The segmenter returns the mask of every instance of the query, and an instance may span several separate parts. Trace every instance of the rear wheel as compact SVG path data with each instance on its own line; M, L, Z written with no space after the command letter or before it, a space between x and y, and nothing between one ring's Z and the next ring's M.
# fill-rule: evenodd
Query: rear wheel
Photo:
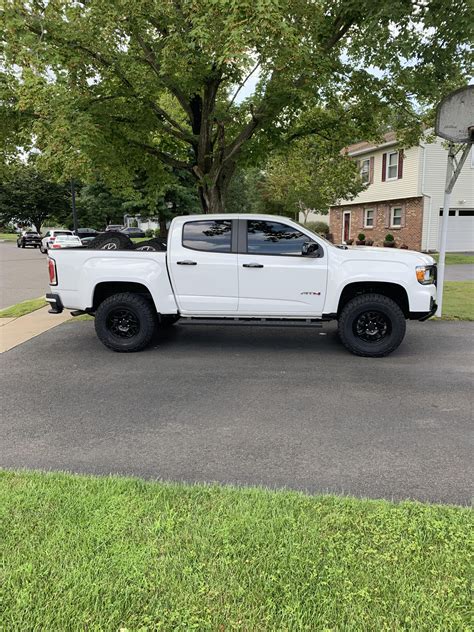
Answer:
M341 340L348 350L357 355L369 357L383 357L394 351L401 343L404 337L406 329L406 319L398 304L388 297L377 294L364 294L356 297L348 302L344 307L340 315L338 323L338 329Z
M21 243L21 247L24 248L25 248L25 243L23 240Z
M92 249L117 250L129 250L133 248L133 244L129 237L120 232L110 231L99 235L87 244L87 248Z
M131 293L120 293L112 296L104 300L100 305L95 314L95 328L98 337L105 346L115 351L122 352L132 352L141 350L147 346L152 338L157 321L156 312L151 302L142 295Z

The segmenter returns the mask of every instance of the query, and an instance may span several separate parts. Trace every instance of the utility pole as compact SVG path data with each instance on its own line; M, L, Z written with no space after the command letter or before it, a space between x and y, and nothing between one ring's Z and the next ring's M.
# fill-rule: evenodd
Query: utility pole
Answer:
M75 234L77 235L78 225L77 211L76 207L76 203L75 184L73 179L71 177L71 181L70 185L71 187L72 205L73 227L73 229Z

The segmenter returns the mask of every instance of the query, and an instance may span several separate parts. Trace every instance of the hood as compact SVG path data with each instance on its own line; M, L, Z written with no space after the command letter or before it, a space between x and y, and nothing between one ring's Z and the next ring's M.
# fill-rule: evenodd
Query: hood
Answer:
M394 248L357 246L351 246L341 252L345 253L348 259L366 260L407 262L411 260L415 262L419 265L431 265L435 264L435 260L430 255L416 251Z

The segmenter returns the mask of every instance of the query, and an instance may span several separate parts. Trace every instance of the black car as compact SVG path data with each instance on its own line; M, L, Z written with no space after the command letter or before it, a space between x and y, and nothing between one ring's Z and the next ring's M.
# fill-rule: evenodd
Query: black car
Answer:
M19 248L32 247L36 248L40 247L41 243L41 237L39 233L35 231L22 231L19 235L17 239L17 247Z
M142 238L146 236L144 231L138 228L134 227L126 227L128 228L123 228L120 232L126 235L131 238Z
M98 231L92 228L78 228L77 231L73 231L76 235L82 239L88 237L96 237L99 233Z

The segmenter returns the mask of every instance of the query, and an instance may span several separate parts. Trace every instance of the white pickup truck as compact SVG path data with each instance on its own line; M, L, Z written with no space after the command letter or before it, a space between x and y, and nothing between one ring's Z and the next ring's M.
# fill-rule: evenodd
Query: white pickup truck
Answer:
M337 319L339 335L344 345L354 354L374 357L387 355L399 346L404 337L407 319L427 320L436 311L436 266L432 257L418 252L384 248L335 246L306 228L288 219L269 215L224 214L220 215L193 215L174 218L170 227L166 250L162 252L111 249L97 250L82 248L51 252L48 260L51 293L46 295L53 313L59 313L65 308L94 315L96 333L103 344L115 351L127 352L141 350L150 342L156 327L168 326L180 319L184 322L284 325L289 324L307 325Z

